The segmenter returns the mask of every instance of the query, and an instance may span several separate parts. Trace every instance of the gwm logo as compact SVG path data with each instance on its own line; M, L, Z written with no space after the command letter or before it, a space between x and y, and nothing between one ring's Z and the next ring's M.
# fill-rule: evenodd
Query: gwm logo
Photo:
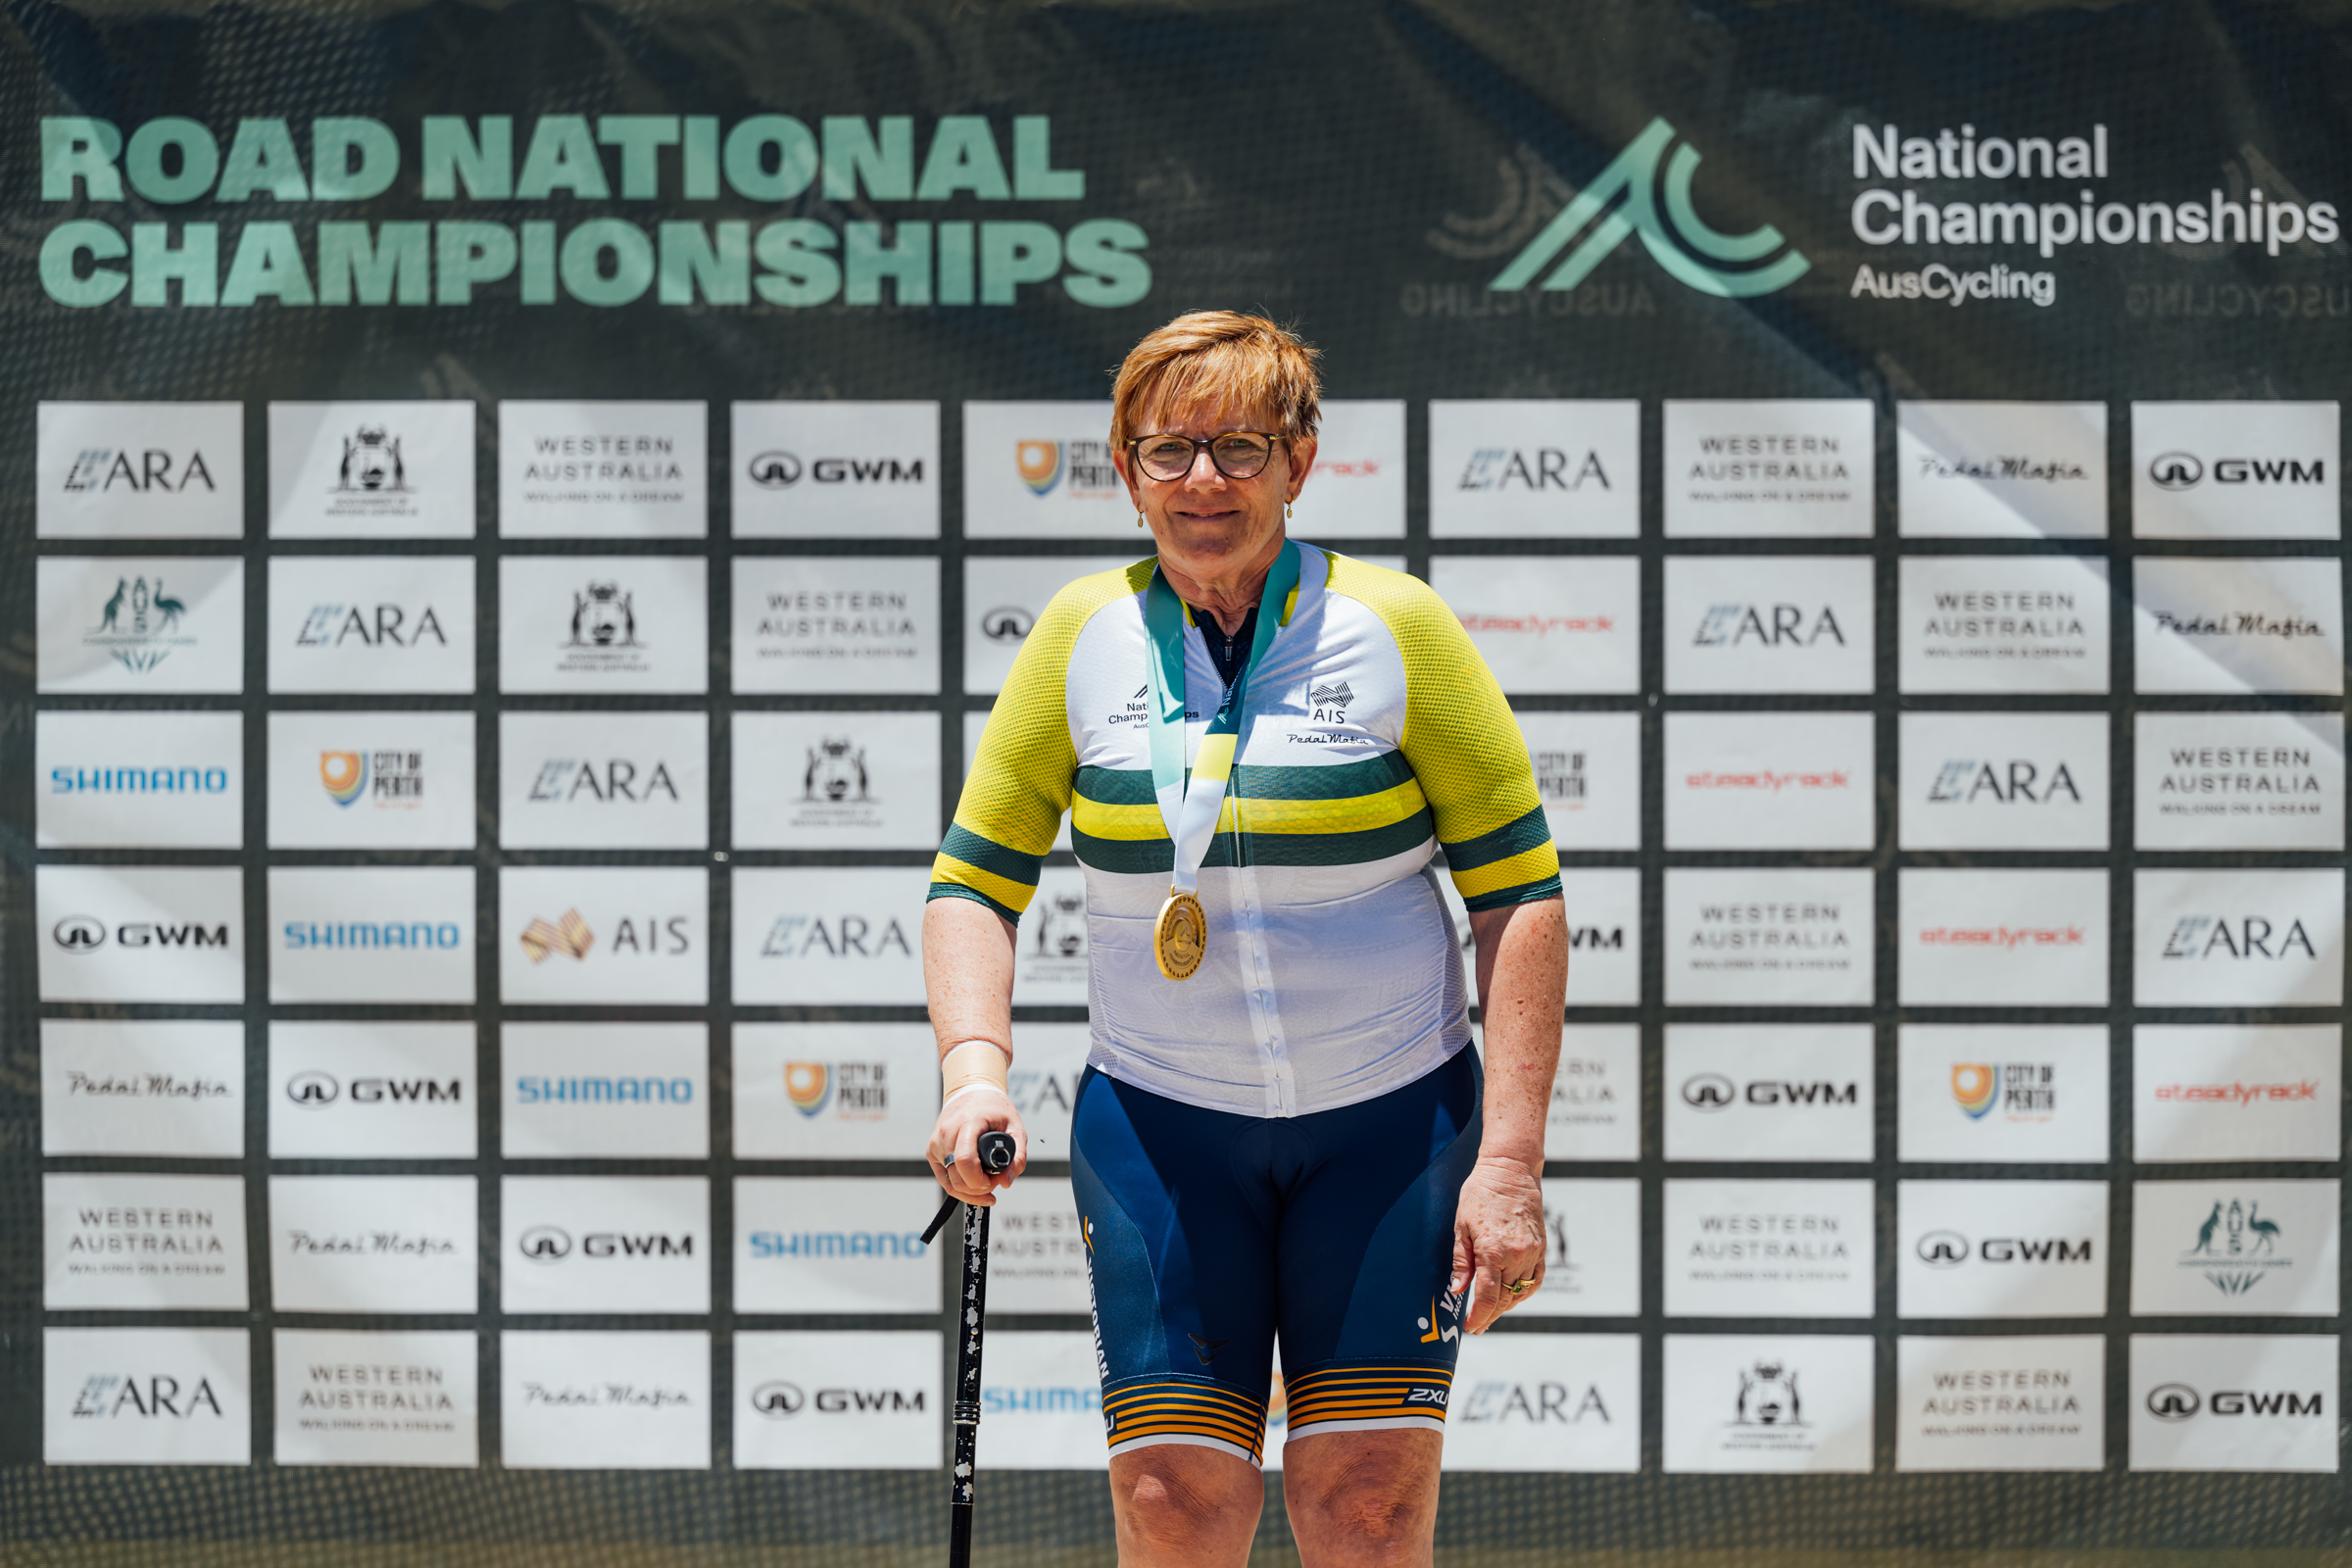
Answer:
M1528 288L1546 268L1553 268L1540 285L1546 290L1574 290L1626 238L1637 233L1658 264L1683 284L1719 298L1759 296L1784 288L1809 270L1809 261L1792 248L1759 268L1740 265L1762 262L1788 243L1777 227L1767 224L1741 235L1725 234L1702 221L1691 205L1690 184L1701 156L1687 142L1675 147L1676 131L1663 119L1656 119L1559 213L1488 285L1493 291ZM1715 264L1742 266L1737 271ZM1565 249L1565 260L1551 266Z

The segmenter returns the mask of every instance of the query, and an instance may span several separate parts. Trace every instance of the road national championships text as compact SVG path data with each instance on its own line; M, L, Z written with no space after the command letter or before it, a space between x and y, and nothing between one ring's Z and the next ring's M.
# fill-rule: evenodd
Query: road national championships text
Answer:
M80 208L42 237L37 271L48 298L73 307L130 306L468 306L477 289L513 280L522 305L628 306L650 294L662 305L815 307L880 305L885 281L897 306L1010 306L1055 283L1072 302L1105 309L1139 302L1152 285L1144 230L1122 218L1089 217L1069 224L939 214L1085 200L1086 172L1054 166L1049 116L943 116L920 128L912 116L797 118L765 113L724 124L715 115L422 116L409 141L378 119L322 117L309 122L306 150L285 118L245 119L224 135L192 119L163 116L129 127L84 116L40 121L41 200ZM328 216L391 193L412 166L415 173L391 200L492 207L495 217L373 220ZM642 222L599 212L597 203L717 203L750 216ZM188 208L185 221L133 220L104 211L128 201ZM853 221L848 215L901 204L921 215ZM578 216L562 220L510 213L553 206Z

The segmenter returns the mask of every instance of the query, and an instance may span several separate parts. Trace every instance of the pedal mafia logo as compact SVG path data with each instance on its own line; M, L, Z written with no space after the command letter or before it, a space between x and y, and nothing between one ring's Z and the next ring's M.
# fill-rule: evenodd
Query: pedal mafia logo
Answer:
M1538 283L1545 291L1574 290L1628 237L1638 235L1656 263L1685 286L1719 298L1752 297L1782 290L1809 270L1810 263L1770 223L1738 235L1717 230L1697 215L1690 188L1702 155L1663 119L1655 119L1545 225L1488 285L1490 291L1517 291Z

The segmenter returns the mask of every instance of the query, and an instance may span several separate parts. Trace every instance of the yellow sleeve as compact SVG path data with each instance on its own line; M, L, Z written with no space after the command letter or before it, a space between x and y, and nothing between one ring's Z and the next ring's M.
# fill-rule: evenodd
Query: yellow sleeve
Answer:
M1501 690L1456 616L1425 582L1334 555L1329 588L1372 608L1390 629L1403 662L1406 685L1406 718L1398 746L1424 794L1456 889L1472 912L1560 896L1558 856L1541 803L1525 742Z
M1067 670L1079 635L1097 611L1149 585L1152 562L1076 580L1058 591L1026 639L990 715L952 824L936 859L929 896L972 899L1016 923L1036 890L1039 868L1071 803L1076 760L1066 705Z

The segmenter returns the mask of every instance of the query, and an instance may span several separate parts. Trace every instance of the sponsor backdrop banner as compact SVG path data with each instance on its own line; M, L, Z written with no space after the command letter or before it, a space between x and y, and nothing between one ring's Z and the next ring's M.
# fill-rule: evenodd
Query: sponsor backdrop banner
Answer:
M2352 144L2341 20L2326 7L1398 4L406 4L210 9L137 1L12 7L0 21L0 1541L51 1563L182 1561L193 1544L555 1564L588 1550L779 1548L797 1563L935 1560L952 1323L918 1146L938 1102L919 970L925 869L1004 678L1056 586L1145 551L1106 441L1108 372L1138 335L1189 307L1264 309L1320 345L1330 400L1297 532L1430 582L1507 689L1564 861L1573 957L1544 1189L1550 1284L1461 1361L1450 1412L1440 1559L1515 1561L1648 1548L1675 1562L1915 1561L1934 1548L2118 1562L2256 1549L2295 1562L2352 1549L2343 1474L2344 397L2352 385ZM1032 1175L999 1213L980 1537L998 1562L1107 1561L1112 1538L1067 1140L1087 1049L1086 892L1065 832L1017 935L1014 1090L1035 1139Z

